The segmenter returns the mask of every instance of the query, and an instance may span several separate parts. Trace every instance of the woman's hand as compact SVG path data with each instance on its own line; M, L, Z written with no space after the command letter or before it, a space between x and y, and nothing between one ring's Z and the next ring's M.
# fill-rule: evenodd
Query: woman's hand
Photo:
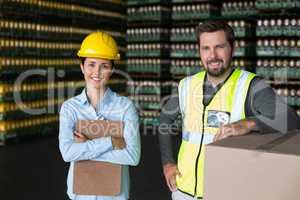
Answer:
M76 143L82 143L86 141L87 140L88 140L84 135L76 131L74 131L74 138Z

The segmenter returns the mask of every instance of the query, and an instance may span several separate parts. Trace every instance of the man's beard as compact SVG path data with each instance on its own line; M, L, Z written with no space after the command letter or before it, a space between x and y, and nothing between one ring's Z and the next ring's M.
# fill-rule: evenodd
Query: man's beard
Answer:
M208 61L207 64L207 70L206 70L209 75L213 77L218 77L222 76L227 70L229 68L225 66L223 60L219 59L215 59L215 60ZM209 67L210 64L214 62L219 62L221 66L221 67L217 69L213 69Z

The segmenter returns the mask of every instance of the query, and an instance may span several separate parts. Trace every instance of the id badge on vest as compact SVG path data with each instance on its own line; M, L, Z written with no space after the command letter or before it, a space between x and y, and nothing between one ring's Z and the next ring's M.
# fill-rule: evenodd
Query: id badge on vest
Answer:
M222 124L228 124L230 121L230 113L228 112L219 111L215 110L208 110L207 125L209 127L219 128Z

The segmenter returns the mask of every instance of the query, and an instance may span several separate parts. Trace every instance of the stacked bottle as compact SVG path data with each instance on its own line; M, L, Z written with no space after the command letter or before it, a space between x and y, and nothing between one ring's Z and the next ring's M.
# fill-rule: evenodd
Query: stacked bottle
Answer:
M300 40L298 39L284 38L266 38L268 39L262 38L264 39L259 39L257 40L257 44L256 51L258 56L266 56L285 57L299 57L300 55Z
M257 62L257 74L264 77L271 78L278 78L287 80L290 79L299 79L300 75L300 60L298 59L282 59L273 58L269 59L258 59Z
M168 56L169 52L169 44L151 43L147 44L143 43L138 43L140 44L131 44L127 45L127 49L128 51L127 56L130 57L153 57Z
M229 20L228 23L234 30L235 36L236 38L253 37L255 34L255 27L252 22L251 24L249 21L243 20Z
M182 4L184 5L178 4L180 5L173 4L172 9L172 20L185 20L207 18L217 15L219 12L219 11L218 7L211 3L198 3L196 2L192 4Z
M235 41L235 47L234 56L237 57L256 56L254 55L255 49L255 43L251 42L253 41L249 41L242 39L240 40Z
M128 21L132 21L132 22L136 21L140 21L141 22L145 20L154 21L161 21L164 17L168 16L169 11L170 11L168 7L163 6L159 5L153 5L141 6L141 5L137 7L129 7L127 10L128 17Z
M288 1L282 0L273 0L269 1L261 0L256 0L255 4L258 9L265 10L270 10L287 9L291 9L300 8L300 2L297 0L292 0Z
M299 107L300 105L300 91L299 87L300 83L299 82L294 85L287 86L277 85L274 86L276 93L280 96L284 97L288 104L292 106Z
M140 4L144 5L153 4L160 3L160 0L127 0L127 5L140 5ZM166 0L164 1L168 2L170 1Z
M164 73L169 71L169 63L167 60L163 60L156 58L140 58L142 59L136 58L129 58L131 59L127 59L127 71L130 75L133 78L137 78L139 79L143 77L147 77L152 79L155 77L159 77L168 74L164 74Z
M298 115L299 117L300 115L300 109L299 107L296 111Z
M194 27L172 27L171 32L171 36L170 40L176 42L176 41L191 42L195 42L197 41L196 32Z
M147 28L128 28L127 31L127 42L141 42L146 41L150 42L161 41L167 41L169 36L169 30L165 28L155 27L149 27Z
M246 16L252 16L257 14L257 11L255 7L255 1L251 1L247 0L249 1L237 1L223 2L222 7L222 16L235 16L233 17L241 16L245 17Z
M300 36L300 19L299 17L290 19L288 18L277 18L265 19L261 19L257 20L257 24L256 35L259 36Z
M186 75L187 74L195 74L201 70L201 63L200 59L196 59L190 60L192 59L187 59L181 60L182 59L178 60L172 60L171 62L171 66L170 73L174 75L172 76L175 78L180 78Z
M253 70L255 67L255 63L252 63L254 62L250 59L244 58L234 58L231 63L232 67L241 69L253 71Z
M192 43L188 44L184 43L184 44L177 43L173 44L175 43L171 44L171 57L174 58L197 58L199 57L198 44L196 43Z

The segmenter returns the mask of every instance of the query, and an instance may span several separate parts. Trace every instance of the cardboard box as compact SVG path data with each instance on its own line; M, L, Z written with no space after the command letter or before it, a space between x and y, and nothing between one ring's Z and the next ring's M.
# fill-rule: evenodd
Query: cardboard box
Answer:
M246 136L232 137L206 146L204 171L205 169L205 178L204 200L300 200L300 130L296 130L284 135L279 133L275 134L251 134Z

